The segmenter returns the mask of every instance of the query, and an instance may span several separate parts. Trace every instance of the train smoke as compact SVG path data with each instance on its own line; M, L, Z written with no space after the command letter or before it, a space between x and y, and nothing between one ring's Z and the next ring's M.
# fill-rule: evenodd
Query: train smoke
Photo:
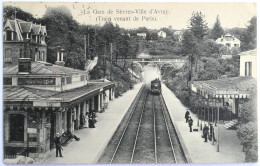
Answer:
M160 71L157 66L148 65L149 66L145 66L143 69L142 76L142 81L145 83L146 87L150 88L151 81L157 78L159 78L161 81L161 75Z

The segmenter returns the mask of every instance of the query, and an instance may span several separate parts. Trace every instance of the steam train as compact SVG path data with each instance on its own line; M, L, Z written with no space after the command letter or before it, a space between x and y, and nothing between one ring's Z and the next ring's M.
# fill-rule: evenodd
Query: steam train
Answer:
M152 80L151 83L151 93L154 94L160 94L161 92L161 81L158 79L154 79L156 80Z

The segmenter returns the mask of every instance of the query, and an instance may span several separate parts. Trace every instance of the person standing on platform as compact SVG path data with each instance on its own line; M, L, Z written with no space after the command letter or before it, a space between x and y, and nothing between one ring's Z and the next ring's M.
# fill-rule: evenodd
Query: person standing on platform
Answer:
M216 142L216 140L214 132L214 128L212 124L210 124L210 134L212 139Z
M188 123L190 130L191 133L192 131L193 119L190 117L189 118Z
M186 123L187 123L189 118L190 112L189 114L188 108L185 114Z
M88 111L84 117L85 122L84 127L84 128L88 128L89 126L89 118Z
M61 156L59 157L63 157L61 151L62 150L63 150L60 143L61 143L59 133L57 133L55 139L54 137L54 141L56 148L56 157Z
M203 130L203 138L206 140L203 142L207 142L207 138L209 129L207 125L205 123Z

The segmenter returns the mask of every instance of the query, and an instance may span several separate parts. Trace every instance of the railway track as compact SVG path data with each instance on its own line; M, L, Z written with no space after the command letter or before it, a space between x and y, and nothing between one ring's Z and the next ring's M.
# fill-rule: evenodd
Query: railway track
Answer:
M117 130L114 134L104 152L99 159L98 163L103 164L108 163L112 164L121 163L129 164L156 163L186 163L186 160L179 142L175 131L167 110L165 104L161 95L155 96L151 94L146 88L142 88L140 93L135 100L134 104L132 105L119 126Z

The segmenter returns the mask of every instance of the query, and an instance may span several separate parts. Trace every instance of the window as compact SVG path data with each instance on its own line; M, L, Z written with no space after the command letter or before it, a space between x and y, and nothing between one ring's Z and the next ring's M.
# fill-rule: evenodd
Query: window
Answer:
M85 80L84 75L81 75L80 78L81 81L84 81Z
M12 62L12 55L13 57L12 53L13 53L12 49L9 48L5 50L4 58L4 62Z
M12 78L10 77L4 77L3 80L3 85L12 85Z
M245 62L245 76L252 76L252 62Z
M9 123L10 121L10 132L9 132L10 134L9 141L24 141L24 115L18 114L10 114Z
M41 60L44 61L45 61L45 58L44 51L42 51L41 56Z
M40 57L41 54L39 50L37 55L38 57L37 56L38 61L41 61L41 55Z
M12 31L6 31L6 41L11 41L12 39Z
M20 52L20 58L24 58L23 55L22 51L23 51L21 48L19 54Z
M29 56L32 60L32 49L30 47L29 52Z
M232 45L230 43L226 43L226 46L229 47Z
M66 84L71 84L72 82L72 77L66 77Z

